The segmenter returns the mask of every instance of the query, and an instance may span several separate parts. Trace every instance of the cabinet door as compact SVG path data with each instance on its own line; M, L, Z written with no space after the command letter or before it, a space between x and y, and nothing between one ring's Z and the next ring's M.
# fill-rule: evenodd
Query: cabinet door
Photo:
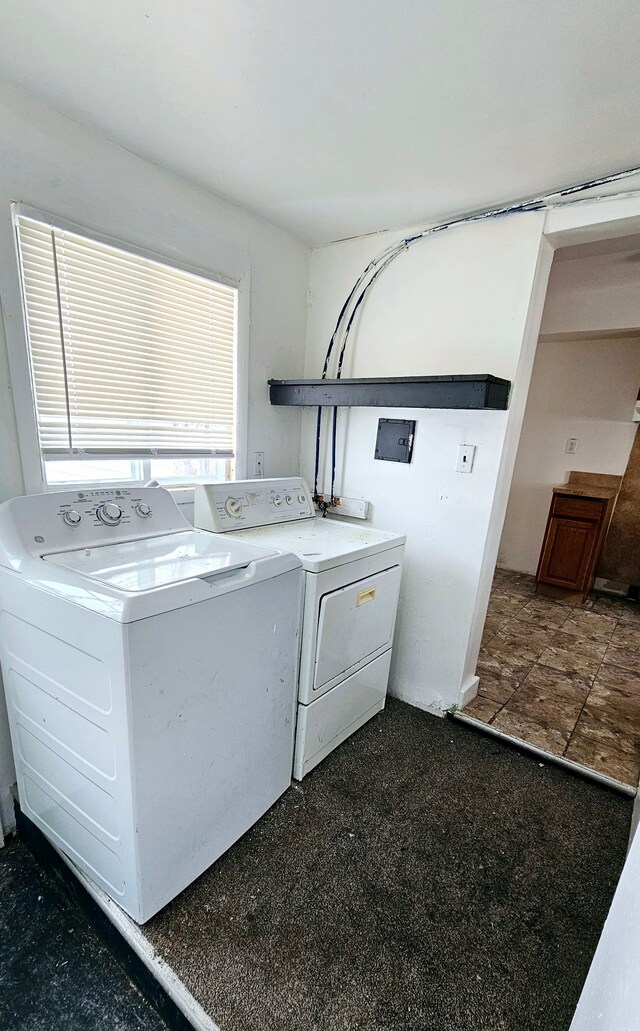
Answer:
M590 575L591 565L598 538L599 522L552 516L549 521L539 568L538 580L544 583L576 590L584 590Z

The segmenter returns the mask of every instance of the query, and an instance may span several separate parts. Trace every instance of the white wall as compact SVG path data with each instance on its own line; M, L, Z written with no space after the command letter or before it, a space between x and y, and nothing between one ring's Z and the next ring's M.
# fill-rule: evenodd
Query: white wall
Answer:
M541 327L541 334L561 337L576 333L592 333L640 329L640 251L636 250L630 253L613 253L554 261L552 269Z
M300 419L298 410L270 408L266 383L268 376L294 377L302 374L304 337L306 328L309 250L288 235L147 162L7 87L0 86L0 291L6 335L17 346L23 346L19 289L10 218L9 201L18 200L167 257L250 283L250 323L248 327L248 452L264 450L266 475L283 475L298 470ZM5 339L0 326L0 502L23 490L8 372ZM0 802L6 821L10 808L7 791L12 781L10 751L5 712L0 710Z
M640 948L640 834L635 833L617 889L569 1031L636 1031L640 1025L640 981L638 977L638 955Z
M19 457L15 420L6 349L4 345L4 332L1 307L0 309L0 502L23 492L23 480ZM13 825L13 808L10 790L15 778L7 715L2 686L2 681L0 676L0 842L2 837L2 829L6 830Z
M552 486L566 481L569 471L576 470L623 475L637 426L631 420L640 383L640 336L636 338L540 341L538 345L499 553L500 566L535 574L549 509ZM566 440L572 437L578 438L576 454L565 454Z
M473 674L478 643L474 625L481 625L497 543L491 536L491 523L501 526L507 494L496 501L496 488L508 462L514 459L522 402L517 400L508 413L369 409L342 410L340 418L338 493L369 498L372 503L371 523L407 534L407 551L390 692L412 703L438 712L459 702L461 688L466 689ZM523 354L523 340L536 340L542 305L537 297L534 318L528 319L541 244L543 216L535 213L460 227L422 242L396 260L380 277L364 306L345 375L365 376L476 373L490 373L514 380ZM311 268L311 302L305 375L320 376L324 353L343 299L364 266L394 238L389 233L314 250ZM373 460L377 421L381 416L417 419L413 462L407 467ZM315 412L307 412L303 421L302 471L312 478ZM461 443L477 444L476 464L471 475L455 473L457 447ZM532 357L528 352L519 374L525 393ZM509 419L517 423L513 449L505 449ZM322 487L330 486L326 468Z

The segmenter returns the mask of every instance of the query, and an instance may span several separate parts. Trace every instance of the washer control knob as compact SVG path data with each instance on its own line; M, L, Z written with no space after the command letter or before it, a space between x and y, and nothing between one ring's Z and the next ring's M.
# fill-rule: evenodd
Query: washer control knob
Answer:
M237 498L229 497L225 504L225 509L228 515L234 518L240 518L242 511L242 507L240 502Z
M275 507L279 507L282 503L282 498L278 495L276 495L273 499L273 503Z
M286 504L289 505L293 504L293 498L289 495L288 494L285 498Z
M144 503L139 503L135 506L135 510L138 515L143 518L147 518L151 516L152 512L151 508L148 504Z
M306 498L304 494L300 494L298 497L298 501L301 505L306 503Z
M74 510L70 510L63 513L63 521L68 525L74 527L78 525L81 521L81 514Z
M104 525L116 525L120 522L122 515L122 510L119 505L112 502L106 502L99 505L96 510L97 517Z

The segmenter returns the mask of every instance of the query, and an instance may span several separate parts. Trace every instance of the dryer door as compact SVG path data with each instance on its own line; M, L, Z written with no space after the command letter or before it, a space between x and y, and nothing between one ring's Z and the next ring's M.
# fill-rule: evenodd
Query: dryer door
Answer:
M350 672L391 645L397 607L401 574L399 565L356 582L324 596L321 601L318 628L313 692L320 691L341 675Z

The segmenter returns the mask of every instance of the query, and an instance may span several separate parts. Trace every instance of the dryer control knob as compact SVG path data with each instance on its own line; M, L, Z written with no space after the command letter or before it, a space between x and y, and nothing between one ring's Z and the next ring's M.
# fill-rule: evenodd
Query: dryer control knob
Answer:
M135 506L135 510L138 515L143 518L147 518L151 516L152 512L151 508L148 504L144 503L140 503Z
M81 514L74 510L70 510L63 513L63 521L68 525L74 527L78 525L81 521Z
M273 503L275 507L279 507L282 503L282 498L278 495L276 495L273 499Z
M97 517L104 525L116 525L120 522L122 515L122 510L119 505L111 502L106 502L99 505L96 510Z
M301 504L305 504L306 500L306 498L304 494L300 494L298 497L298 502Z
M289 505L293 504L293 499L291 496L287 495L285 498L286 504Z
M232 497L227 500L225 504L225 509L228 515L234 518L240 518L242 511L242 507L240 501L237 499Z

